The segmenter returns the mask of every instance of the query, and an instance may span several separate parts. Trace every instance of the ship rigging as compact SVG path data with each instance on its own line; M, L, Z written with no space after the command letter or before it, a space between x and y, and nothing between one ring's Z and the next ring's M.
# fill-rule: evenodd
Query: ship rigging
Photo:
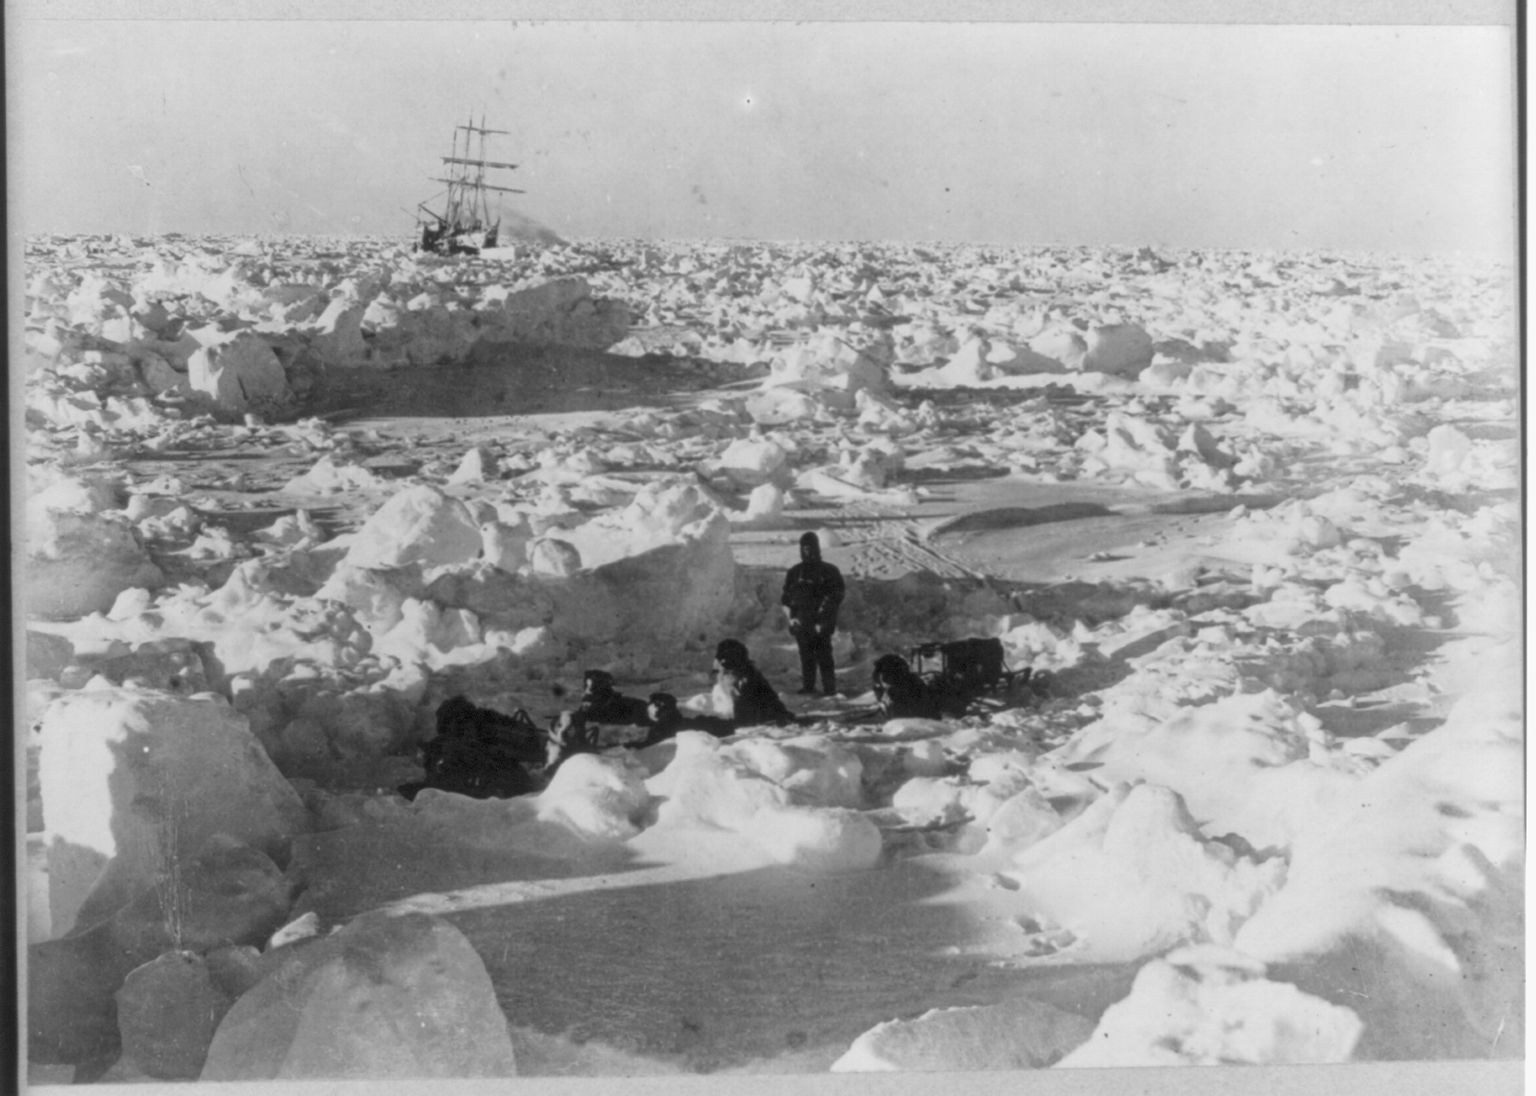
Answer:
M506 135L508 131L488 129L483 114L478 126L471 115L468 123L455 126L451 154L442 156L444 175L432 178L447 185L441 209L433 208L427 200L418 204L418 250L445 255L477 254L480 250L497 246L501 216L492 217L493 194L522 194L523 190L487 182L487 171L516 170L517 164L487 159L487 136Z

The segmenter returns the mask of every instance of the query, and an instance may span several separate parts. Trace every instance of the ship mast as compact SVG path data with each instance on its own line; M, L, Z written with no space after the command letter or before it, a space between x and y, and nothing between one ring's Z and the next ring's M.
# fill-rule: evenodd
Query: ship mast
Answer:
M459 166L459 174L470 192L471 207L468 211L471 227L477 231L488 227L491 220L487 195L488 189L517 193L510 188L496 187L486 182L485 171L488 166L515 168L513 164L492 164L486 158L486 137L491 134L506 135L509 131L487 129L485 116L483 111L480 124L476 127L472 113L467 124L457 128L465 131L464 158L457 159L457 140L455 140L455 158L448 161ZM473 141L478 137L478 153L472 156Z
M440 241L450 241L442 246L455 248L454 238L460 234L485 233L487 241L486 246L492 246L499 226L499 217L492 221L488 192L522 194L523 190L487 183L486 169L514 170L518 164L487 160L487 136L506 135L510 132L488 128L484 111L477 125L472 112L466 123L455 125L450 155L440 157L447 168L444 177L433 177L448 187L442 215L434 213L423 204L422 209L438 220L438 227L428 232L424 231L422 247L426 249L440 249Z

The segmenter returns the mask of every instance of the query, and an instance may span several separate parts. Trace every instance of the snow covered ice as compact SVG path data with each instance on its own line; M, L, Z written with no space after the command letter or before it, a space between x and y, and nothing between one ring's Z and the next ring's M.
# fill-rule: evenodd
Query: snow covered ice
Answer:
M1522 1043L1523 836L1518 366L1511 270L1454 261L1326 254L835 244L554 243L447 264L383 240L32 238L26 251L24 509L30 1063L37 1079L159 1080L988 1069L1512 1057ZM548 725L600 668L629 696L670 692L686 715L711 711L710 653L738 637L802 721L576 755L536 795L483 801L432 788L403 799L440 703L453 696ZM952 720L869 718L874 658L965 636L1000 638L1009 663L1048 682ZM795 696L796 648L777 607L782 575L809 529L849 580L835 647L840 697Z

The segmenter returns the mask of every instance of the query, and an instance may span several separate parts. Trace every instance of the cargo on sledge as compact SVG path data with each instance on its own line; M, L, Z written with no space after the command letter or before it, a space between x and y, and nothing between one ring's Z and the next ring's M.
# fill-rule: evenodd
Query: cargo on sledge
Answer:
M1007 666L1002 640L995 638L967 638L958 640L925 643L913 648L911 654L914 672L937 694L949 698L963 707L989 699L1006 702L1045 694L1046 675L1025 667L1015 670Z
M1000 639L971 638L922 644L912 649L910 663L899 655L887 654L876 660L873 672L873 686L878 706L886 717L958 718L975 710L995 709L1046 695L1048 686L1046 675L1026 667L1015 671L1007 666L1003 645Z

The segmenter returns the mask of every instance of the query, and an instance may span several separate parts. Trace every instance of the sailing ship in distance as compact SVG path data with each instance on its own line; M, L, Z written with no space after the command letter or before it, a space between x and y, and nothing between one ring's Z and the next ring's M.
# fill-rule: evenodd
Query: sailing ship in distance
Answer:
M416 250L446 255L472 255L496 246L500 227L500 215L492 216L492 195L496 193L522 194L522 190L487 182L487 172L516 170L516 164L487 159L487 138L492 135L507 135L508 131L488 129L483 112L478 126L471 113L468 123L455 126L451 153L442 157L445 175L432 178L447 185L441 210L432 207L427 200L418 204L419 237Z

